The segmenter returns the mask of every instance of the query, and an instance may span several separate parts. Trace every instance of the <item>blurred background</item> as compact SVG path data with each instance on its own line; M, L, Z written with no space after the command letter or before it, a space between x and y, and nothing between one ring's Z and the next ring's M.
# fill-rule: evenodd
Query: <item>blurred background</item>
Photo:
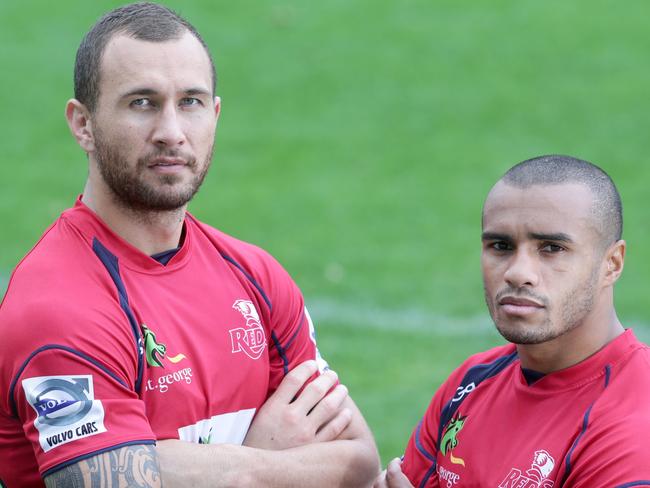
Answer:
M288 269L302 289L318 330L320 350L348 387L376 435L384 463L401 452L437 386L460 361L473 352L501 343L486 312L479 269L481 204L488 190L506 169L525 158L548 153L566 153L597 163L612 175L623 197L628 252L625 272L616 290L619 317L645 341L650 340L650 224L648 218L650 75L647 1L494 0L487 2L405 0L251 1L165 1L199 29L211 48L218 69L218 92L223 102L212 171L190 209L199 219L268 250ZM102 13L125 2L5 0L0 5L0 295L4 293L12 269L62 210L72 205L86 178L86 159L70 135L63 116L65 101L71 97L74 54L84 33Z

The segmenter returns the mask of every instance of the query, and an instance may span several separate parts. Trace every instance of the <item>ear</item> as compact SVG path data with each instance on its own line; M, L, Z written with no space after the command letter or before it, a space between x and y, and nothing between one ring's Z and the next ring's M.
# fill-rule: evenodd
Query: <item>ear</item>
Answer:
M214 108L217 121L218 120L221 110L221 100L219 96L215 96L213 100L214 104Z
M622 273L624 266L624 262L626 247L626 242L623 240L618 240L617 242L611 245L609 249L605 252L604 261L605 270L604 271L604 286L612 286L618 279Z
M93 152L95 149L91 118L88 110L84 104L75 99L71 99L67 102L65 114L68 124L72 134L82 149L87 153Z

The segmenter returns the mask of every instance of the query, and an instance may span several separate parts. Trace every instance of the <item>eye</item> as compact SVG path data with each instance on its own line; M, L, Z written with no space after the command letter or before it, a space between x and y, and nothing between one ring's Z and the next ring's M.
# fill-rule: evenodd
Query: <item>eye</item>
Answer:
M180 105L185 106L196 106L203 105L203 103L200 99L193 97L185 97L181 99L180 104Z
M153 105L150 99L146 98L137 98L139 99L135 99L130 102L130 106L135 107L148 107Z
M558 253L566 250L565 248L557 244L553 243L544 243L540 249L542 252L549 253Z
M509 243L505 241L496 241L491 243L490 244L489 242L488 247L496 251L502 252L512 250L513 246Z

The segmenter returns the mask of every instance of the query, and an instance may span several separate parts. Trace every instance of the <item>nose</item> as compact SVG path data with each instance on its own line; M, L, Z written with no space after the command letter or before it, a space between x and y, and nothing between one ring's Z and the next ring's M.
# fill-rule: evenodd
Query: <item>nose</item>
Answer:
M167 104L159 113L157 118L155 127L152 135L153 143L160 147L172 148L183 145L186 141L185 135L177 109L173 104Z
M536 254L521 248L515 251L507 264L507 268L504 274L504 279L512 288L529 287L534 287L538 285L539 281L539 269Z

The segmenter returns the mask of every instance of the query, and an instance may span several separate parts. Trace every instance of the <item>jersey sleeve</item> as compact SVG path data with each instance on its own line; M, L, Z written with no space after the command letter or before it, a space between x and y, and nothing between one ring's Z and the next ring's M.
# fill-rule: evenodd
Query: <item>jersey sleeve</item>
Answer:
M412 433L405 451L402 464L402 471L415 487L439 487L436 471L436 458L438 450L436 443L439 419L443 404L443 386L434 396L421 420Z
M597 419L589 419L583 435L576 441L575 448L571 450L565 463L568 475L563 486L567 488L587 488L596 486L627 487L650 487L650 454L648 443L650 436L650 416L639 409L638 415L623 415L604 425ZM647 405L647 402L642 402L638 405ZM612 406L612 411L616 411L616 406Z
M240 242L240 246L244 246L237 256L260 295L258 302L265 302L261 308L264 325L266 330L269 349L269 385L267 395L271 395L277 388L286 374L300 363L309 360L316 360L320 370L310 379L312 380L329 367L317 349L315 329L308 311L307 311L302 293L287 271L267 252L255 246Z
M103 311L103 325L98 325L91 313L82 317L71 308L49 301L47 305L35 305L31 307L14 307L12 303L4 303L0 320L7 342L0 353L3 389L6 393L1 407L12 422L15 436L24 436L32 448L41 476L45 476L70 464L103 452L130 444L150 444L156 441L146 417L144 405L134 388L137 365L135 341L121 325L113 321L122 319L117 311L113 319Z
M267 288L271 305L270 316L270 347L269 352L270 368L269 395L274 391L288 372L300 363L309 360L317 360L320 374L330 367L321 356L316 343L316 331L309 313L305 305L302 293L291 277L273 258L269 257L270 261L266 266L268 283Z
M474 365L491 362L496 357L500 357L500 349L477 354L469 358L454 371L450 375L435 393L422 419L412 433L406 448L401 469L415 487L436 487L440 486L437 462L438 452L440 448L438 439L441 432L441 419L449 418L462 401L467 391L472 391L460 386L465 382L467 373Z

